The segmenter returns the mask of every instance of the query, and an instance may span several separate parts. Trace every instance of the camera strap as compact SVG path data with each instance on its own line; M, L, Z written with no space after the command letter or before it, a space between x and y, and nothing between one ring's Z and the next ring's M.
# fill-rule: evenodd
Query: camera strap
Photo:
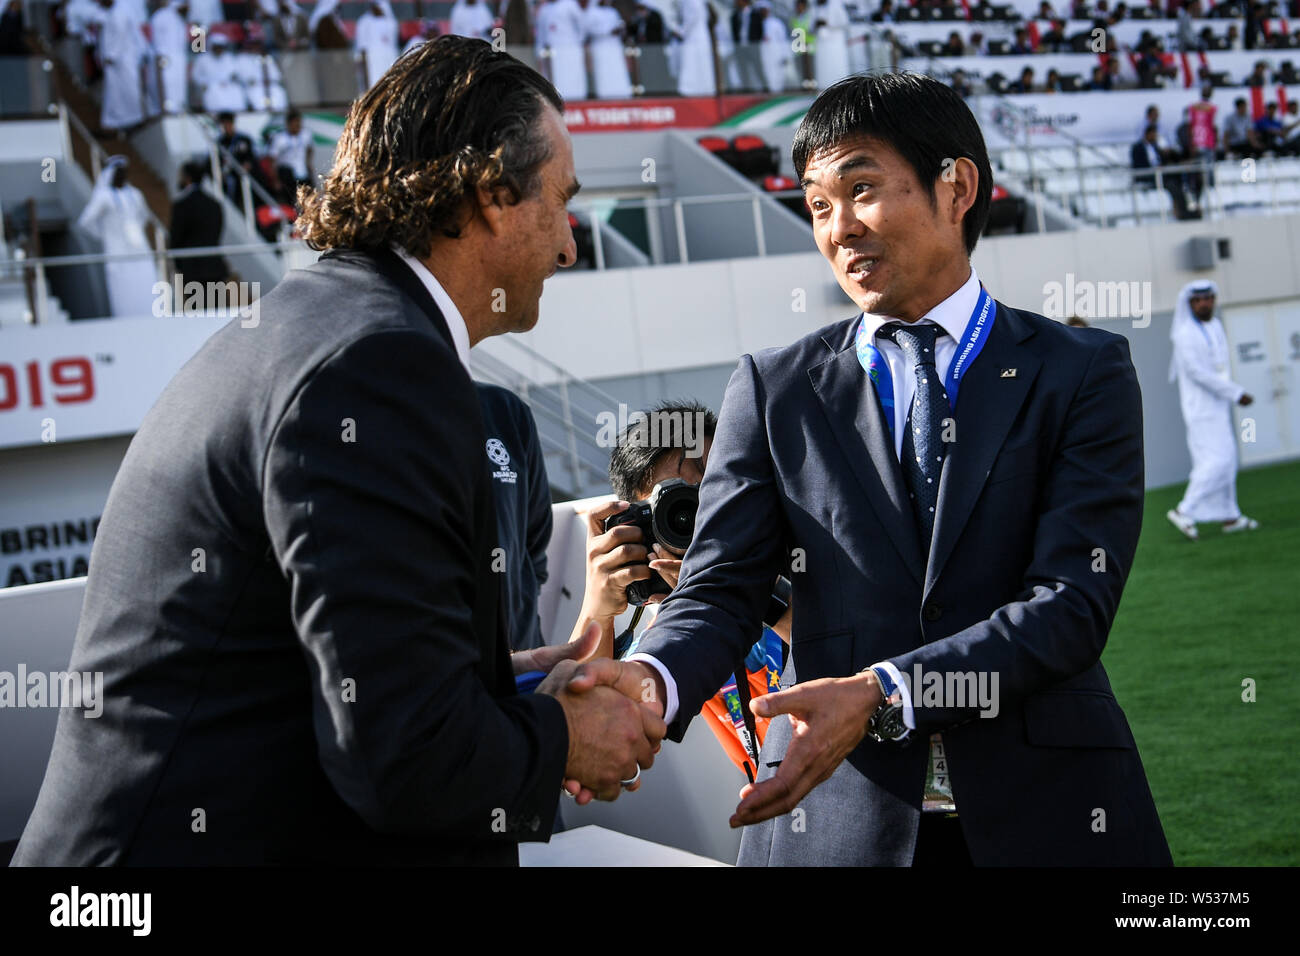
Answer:
M759 751L755 720L750 708L751 696L747 669L743 660L734 675L744 724L744 736L743 743L753 762L753 771L747 762L744 768L750 783L754 783L759 764Z
M635 631L644 611L644 605L639 605L636 609L628 626L623 632L614 639L613 659L617 660L621 659L629 653L634 642Z

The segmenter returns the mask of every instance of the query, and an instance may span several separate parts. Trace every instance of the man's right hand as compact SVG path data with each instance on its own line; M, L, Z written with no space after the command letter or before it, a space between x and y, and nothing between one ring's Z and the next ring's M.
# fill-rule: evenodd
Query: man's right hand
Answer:
M623 788L623 781L636 777L640 769L650 768L667 728L660 716L633 700L620 685L621 665L606 658L579 674L580 665L570 661L562 661L537 688L537 693L547 693L556 698L564 709L569 733L569 747L565 773L566 790L587 796L583 803L592 799L615 800ZM629 791L639 788L639 782L628 787Z
M659 743L666 734L666 726L663 721L665 693L663 679L651 666L639 661L620 661L607 658L598 658L564 668L568 678L567 689L576 693L589 693L594 689L610 688L618 693L642 714L647 730L656 734L653 752L658 753ZM613 799L618 795L608 796L584 783L580 777L566 773L564 788L582 806L594 799ZM635 791L639 786L639 782L626 789Z
M1242 406L1247 406L1253 403L1253 397L1248 393L1244 393L1237 402Z
M626 510L629 505L624 501L613 501L597 507L586 513L588 527L586 591L584 597L583 614L594 620L612 620L628 608L626 589L634 581L650 579L652 573L647 562L650 556L639 529L631 525L617 525L608 531L604 531L604 522L611 516Z
M583 513L587 523L587 558L584 593L581 607L570 641L579 640L593 621L600 626L602 635L594 655L598 657L611 657L614 652L614 620L627 609L626 587L635 580L649 580L652 573L646 561L649 555L637 528L619 524L606 533L603 522L611 516L627 509L628 503L624 501L611 501Z

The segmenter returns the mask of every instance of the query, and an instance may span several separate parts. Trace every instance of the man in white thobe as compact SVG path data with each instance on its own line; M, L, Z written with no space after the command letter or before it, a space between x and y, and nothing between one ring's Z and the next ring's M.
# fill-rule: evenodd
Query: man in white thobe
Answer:
M621 14L609 4L610 0L586 0L583 23L591 57L594 91L595 97L605 99L625 99L632 97L632 87L628 71L623 39L625 25Z
M763 0L755 6L754 15L762 19L762 38L760 48L760 56L765 87L769 93L778 93L785 89L787 80L786 75L788 64L793 54L791 37L785 25L775 14L770 3Z
M155 52L161 77L163 112L170 114L185 112L188 107L188 66L190 46L189 28L187 20L189 8L188 0L171 0L158 8L150 19L152 42Z
M589 96L583 44L584 35L583 12L575 0L553 0L547 7L547 14L543 21L546 32L545 44L550 50L551 79L559 94L566 100L584 100Z
M708 21L708 11L705 0L679 0L680 27L678 31L681 38L679 53L678 82L678 93L684 96L711 96L716 94L716 83L710 27Z
M238 76L243 86L250 109L280 111L289 107L281 71L274 58L267 54L262 35L250 33L247 49L235 55Z
M1221 522L1225 533L1256 529L1259 522L1242 514L1236 501L1235 480L1238 461L1236 434L1231 409L1233 404L1250 405L1254 398L1229 377L1229 350L1223 323L1215 315L1217 284L1203 280L1187 284L1180 293L1172 323L1173 356L1170 367L1170 382L1177 381L1192 465L1188 486L1180 503L1166 515L1179 531L1194 541L1198 537L1197 522Z
M355 48L358 54L364 54L366 69L367 88L373 86L395 61L399 51L398 42L399 26L388 0L377 0L369 5L369 9L359 17L356 23Z
M142 122L144 118L144 109L141 70L145 49L145 42L138 22L134 19L129 9L118 4L118 0L101 0L106 15L100 32L99 53L104 73L101 125L104 129L125 130Z
M816 0L812 13L816 43L814 58L816 80L819 89L825 89L849 74L848 31L850 23L847 11L840 0Z
M148 218L148 210L141 192L127 182L127 163L124 157L115 156L110 158L101 172L88 204L78 220L78 226L100 241L105 255L145 253L139 257L106 262L104 266L111 316L116 317L143 317L151 315L154 298L153 288L157 275L145 229Z
M484 0L458 0L452 7L449 17L449 33L456 35L487 40L491 40L491 31L494 18L493 13Z
M239 113L249 108L240 73L238 60L231 51L229 40L224 35L216 34L208 39L208 52L197 56L193 72L194 81L203 88L202 99L204 110L215 115L224 112Z

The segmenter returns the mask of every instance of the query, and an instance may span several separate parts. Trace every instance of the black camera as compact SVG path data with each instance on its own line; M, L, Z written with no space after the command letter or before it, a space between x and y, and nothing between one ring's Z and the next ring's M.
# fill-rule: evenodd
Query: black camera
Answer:
M606 532L618 525L631 524L639 528L646 546L656 543L683 553L692 540L699 500L698 487L679 479L671 479L655 485L648 499L640 502L632 502L625 511L608 517L603 525ZM649 579L631 582L625 590L629 604L637 606L644 605L652 595L669 593L671 589L665 580L655 571Z

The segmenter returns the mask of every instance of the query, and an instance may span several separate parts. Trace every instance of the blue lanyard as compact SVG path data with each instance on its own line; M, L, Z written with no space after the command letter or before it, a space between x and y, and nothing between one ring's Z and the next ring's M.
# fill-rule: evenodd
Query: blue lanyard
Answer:
M949 369L945 384L950 407L955 410L960 380L979 354L987 340L995 319L996 307L990 294L981 286L980 293ZM859 322L856 337L856 350L858 359L876 390L892 437L894 432L894 405L893 384L888 363L867 334L864 320Z

